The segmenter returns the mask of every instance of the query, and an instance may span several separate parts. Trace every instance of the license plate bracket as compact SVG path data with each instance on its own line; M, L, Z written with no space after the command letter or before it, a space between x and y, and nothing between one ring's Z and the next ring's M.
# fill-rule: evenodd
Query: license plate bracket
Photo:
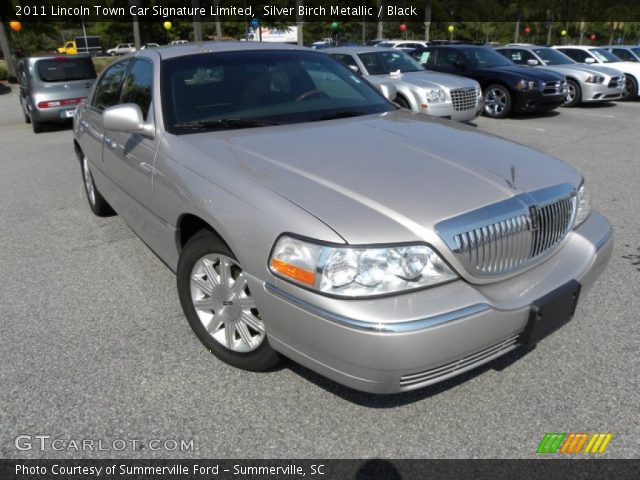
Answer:
M522 343L528 346L532 346L570 321L575 312L580 293L581 287L580 283L576 280L572 280L532 303L529 316L528 322L520 338Z
M63 118L73 118L75 114L75 109L68 109L60 112L60 117Z

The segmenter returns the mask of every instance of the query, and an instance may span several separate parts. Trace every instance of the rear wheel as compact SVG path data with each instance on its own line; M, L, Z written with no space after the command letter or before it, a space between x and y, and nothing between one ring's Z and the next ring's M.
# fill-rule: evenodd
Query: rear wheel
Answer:
M510 93L506 88L500 85L494 84L488 87L485 91L485 99L484 114L492 118L503 118L510 114L512 102Z
M82 154L81 165L85 191L90 208L94 214L101 217L113 215L115 213L111 207L100 193L96 187L89 166L87 157Z
M581 99L581 88L575 80L569 79L567 81L567 89L566 102L562 105L565 107L572 107L580 103Z
M242 267L229 249L217 237L207 230L202 230L196 234L186 243L180 256L177 272L177 284L180 301L185 315L193 331L204 345L217 357L230 365L247 370L256 371L266 370L276 365L281 358L270 346L267 339L265 327L248 285L247 279Z
M638 89L638 85L637 80L633 77L627 74L624 88L623 88L621 100L625 101L627 100L631 100L637 97Z

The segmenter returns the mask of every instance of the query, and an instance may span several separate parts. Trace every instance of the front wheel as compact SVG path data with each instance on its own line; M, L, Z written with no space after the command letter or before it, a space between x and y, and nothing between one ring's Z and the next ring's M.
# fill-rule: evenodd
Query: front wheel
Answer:
M246 276L241 265L227 247L215 235L203 229L189 240L183 249L179 260L177 272L177 284L180 301L185 315L193 331L204 345L217 357L232 366L251 371L264 371L276 365L281 358L269 345L264 324L249 287Z
M567 91L566 100L563 106L566 107L573 107L580 103L581 99L581 89L577 82L568 78L567 83Z
M635 78L629 75L626 75L625 85L622 92L622 96L620 100L626 101L627 100L631 100L637 97L638 88L638 84Z
M484 112L488 117L495 118L505 118L510 113L512 104L511 96L508 90L504 87L500 85L495 84L489 86L485 91L485 101Z

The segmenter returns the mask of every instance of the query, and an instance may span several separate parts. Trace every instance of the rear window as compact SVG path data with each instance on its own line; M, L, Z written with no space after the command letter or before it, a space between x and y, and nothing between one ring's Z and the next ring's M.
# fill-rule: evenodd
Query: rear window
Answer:
M96 73L92 61L88 58L79 58L59 57L61 58L44 59L37 62L35 67L38 78L45 82L52 82L78 80L92 79L96 78Z

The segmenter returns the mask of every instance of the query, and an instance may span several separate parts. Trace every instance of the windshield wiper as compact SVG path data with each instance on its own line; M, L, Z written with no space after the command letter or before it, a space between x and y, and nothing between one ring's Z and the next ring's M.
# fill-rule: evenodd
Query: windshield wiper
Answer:
M281 123L271 121L252 119L230 118L222 118L224 119L204 120L178 123L173 126L178 129L193 130L226 129L245 128L252 128L277 125L281 125Z
M319 117L318 121L346 118L356 117L359 116L366 115L365 113L354 111L340 111L335 113Z

